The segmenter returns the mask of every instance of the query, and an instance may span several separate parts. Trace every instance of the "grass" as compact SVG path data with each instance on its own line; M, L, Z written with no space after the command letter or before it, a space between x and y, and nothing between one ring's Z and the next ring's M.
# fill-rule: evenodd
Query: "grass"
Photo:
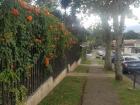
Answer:
M77 67L74 72L81 73L88 73L89 71L89 67L87 66L83 66L81 65Z
M98 64L102 64L103 65L104 64L104 60L100 59L101 58L96 58L97 65Z
M89 59L82 59L81 64L91 64L91 60Z
M124 81L119 82L114 80L113 81L113 87L117 90L118 94L119 97L121 101L121 105L140 105L140 89L132 90L128 89L131 87L132 87L132 85L131 81L125 78Z
M83 87L85 83L86 79L85 77L66 77L51 93L38 105L78 105L80 104L83 90Z

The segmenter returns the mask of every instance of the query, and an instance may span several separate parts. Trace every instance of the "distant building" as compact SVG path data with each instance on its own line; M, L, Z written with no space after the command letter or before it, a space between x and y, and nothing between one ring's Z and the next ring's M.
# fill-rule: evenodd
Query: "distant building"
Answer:
M122 52L125 53L129 53L127 54L134 53L140 53L140 40L125 40L123 41L123 45ZM116 43L116 42L114 39L112 43L112 48L115 49Z

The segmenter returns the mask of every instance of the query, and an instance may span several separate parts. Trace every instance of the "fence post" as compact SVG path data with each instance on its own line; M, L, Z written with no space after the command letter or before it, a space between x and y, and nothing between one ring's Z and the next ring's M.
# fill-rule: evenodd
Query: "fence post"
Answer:
M133 89L137 88L136 87L136 72L134 70L133 75Z

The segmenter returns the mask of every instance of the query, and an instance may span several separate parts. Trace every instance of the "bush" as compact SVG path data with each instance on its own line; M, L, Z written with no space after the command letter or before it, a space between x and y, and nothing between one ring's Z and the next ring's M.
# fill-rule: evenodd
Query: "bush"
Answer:
M42 65L47 68L48 65L51 60L64 56L64 52L65 50L70 48L74 45L77 44L77 40L74 37L57 18L50 13L49 12L47 8L42 8L35 6L28 5L25 1L21 0L2 0L4 1L0 1L0 63L0 70L2 74L6 69L6 76L10 75L12 71L16 75L18 79L22 74L19 73L28 72L25 74L28 74L32 68L34 64L36 64L41 53L42 55L43 53L43 59L41 59ZM9 80L11 83L11 79L6 79ZM2 82L6 81L4 80L4 78Z

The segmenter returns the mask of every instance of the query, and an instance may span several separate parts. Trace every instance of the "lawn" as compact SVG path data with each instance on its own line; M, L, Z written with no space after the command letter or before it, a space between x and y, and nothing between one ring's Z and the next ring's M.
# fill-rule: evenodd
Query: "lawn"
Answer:
M100 59L101 58L96 58L97 65L98 64L104 65L102 64L104 64L104 60Z
M91 64L93 62L89 59L82 59L81 64Z
M81 73L88 73L89 72L89 68L90 67L81 65L77 67L74 71L74 72Z
M140 89L138 89L134 90L128 89L132 87L132 83L127 79L125 77L124 81L120 82L113 80L112 84L113 82L113 87L117 90L119 98L120 98L122 105L140 105Z
M66 77L51 93L38 105L79 105L81 103L81 99L83 91L83 89L85 84L86 78L84 77Z

